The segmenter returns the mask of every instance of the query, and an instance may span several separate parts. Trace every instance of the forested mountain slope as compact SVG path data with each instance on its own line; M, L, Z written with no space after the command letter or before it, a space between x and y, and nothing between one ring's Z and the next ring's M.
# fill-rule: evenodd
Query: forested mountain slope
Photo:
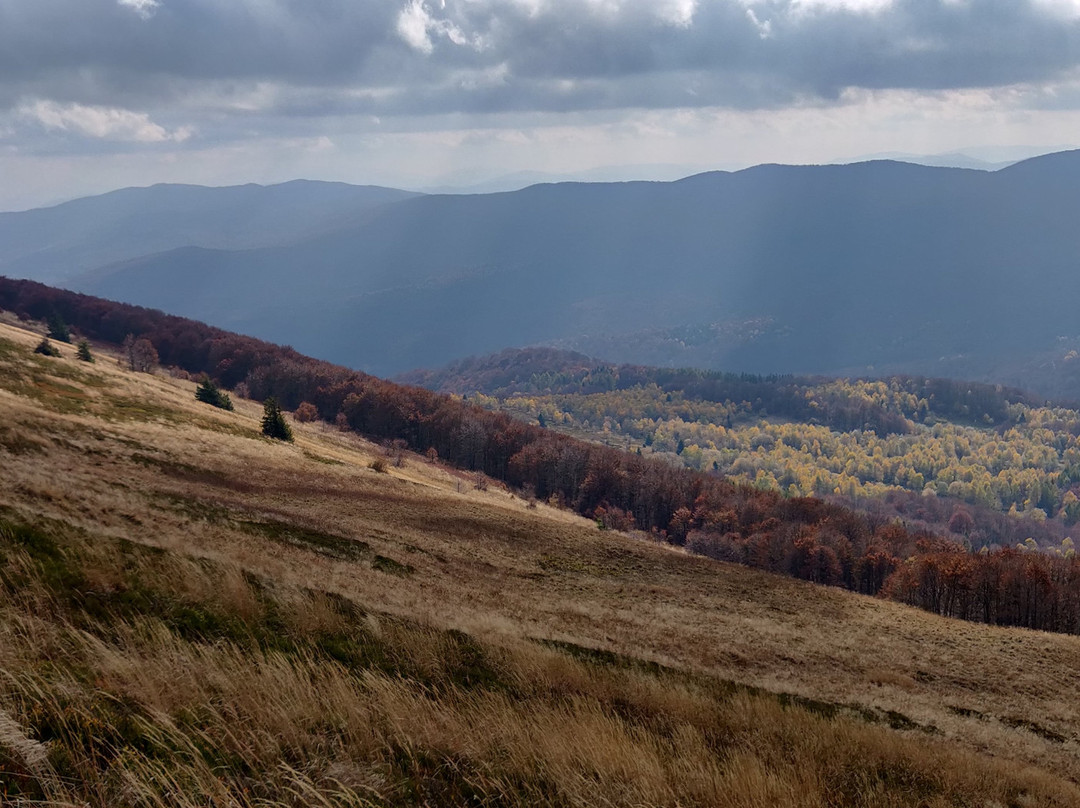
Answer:
M762 166L733 173L714 172L670 183L573 184L541 185L505 194L417 197L383 207L334 233L281 246L247 251L188 249L135 259L70 281L76 289L200 318L286 344L339 363L385 374L512 346L550 342L616 361L702 366L740 372L904 372L1006 381L1021 377L1029 389L1080 396L1075 348L1078 334L1072 303L1080 294L1080 237L1072 213L1080 208L1080 154L1070 152L1036 158L993 172L928 167L883 161L839 166Z
M640 530L644 536L723 559L870 594L881 594L948 615L999 624L1080 633L1080 561L1066 544L1052 554L1032 546L974 548L959 539L812 498L785 496L779 491L736 484L719 476L585 441L424 389L396 384L304 356L295 351L150 310L53 289L31 282L0 279L0 307L20 317L68 321L84 335L131 347L129 362L133 369L153 355L180 373L207 374L242 397L275 398L283 407L385 441L504 481L526 498L562 505L594 520L601 529Z
M1071 536L1080 517L1080 409L1074 404L1052 404L1016 389L956 380L910 377L875 379L739 375L710 371L610 364L572 353L543 348L515 350L459 361L438 370L404 374L399 380L466 396L470 401L580 436L792 496L834 496L888 518L898 517L954 534L976 547L1024 543L1029 539L1052 548Z

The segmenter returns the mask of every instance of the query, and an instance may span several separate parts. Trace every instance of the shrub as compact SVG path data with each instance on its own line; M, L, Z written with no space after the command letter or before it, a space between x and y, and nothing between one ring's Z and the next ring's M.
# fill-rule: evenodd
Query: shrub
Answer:
M94 359L91 353L89 343L85 340L80 340L77 346L77 352L76 356L78 360L93 363Z
M284 415L275 398L269 396L264 403L264 414L262 420L262 434L275 439L290 442L294 440L291 429L285 420Z
M60 351L50 343L49 339L46 335L34 349L34 353L40 354L45 356L54 357L60 357Z
M378 473L386 473L387 469L387 460L383 457L376 457L369 465L370 468Z
M216 386L212 379L207 376L200 382L195 392L195 398L200 401L207 403L215 407L231 411L234 409L229 395Z
M314 422L318 417L318 411L314 404L306 401L300 404L294 412L294 416L297 421L303 423Z

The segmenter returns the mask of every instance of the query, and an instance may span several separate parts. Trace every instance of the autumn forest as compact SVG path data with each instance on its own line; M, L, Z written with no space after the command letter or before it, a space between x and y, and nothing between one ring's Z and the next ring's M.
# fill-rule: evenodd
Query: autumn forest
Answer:
M193 376L204 374L239 395L260 400L273 396L288 411L310 404L319 418L379 440L402 442L408 449L501 481L526 496L556 503L594 519L600 528L631 531L705 555L868 594L879 594L943 614L984 622L1080 633L1080 563L1068 542L1049 550L1033 541L1016 546L972 547L970 541L846 506L767 485L755 485L575 437L449 396L413 386L396 384L303 356L294 351L153 311L53 289L31 282L0 279L0 308L39 321L59 316L82 336L119 345L131 334L152 344L162 365ZM892 419L906 427L876 440L905 440L908 415L926 407L916 395L872 386L826 388L836 400L850 401L856 391L868 412L876 389L883 404L907 403ZM679 427L683 453L703 452L704 435L730 432L729 427L697 424L698 429ZM996 399L991 395L975 418L1018 418L1025 410L987 409ZM970 407L988 392L983 389L942 403L948 407ZM761 448L793 447L757 426ZM975 529L962 517L952 523L960 533ZM675 438L653 434L652 444Z

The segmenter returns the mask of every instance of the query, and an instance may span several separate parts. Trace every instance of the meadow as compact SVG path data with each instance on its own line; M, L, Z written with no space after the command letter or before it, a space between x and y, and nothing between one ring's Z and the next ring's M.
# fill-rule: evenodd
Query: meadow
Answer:
M598 529L594 521L516 494L500 483L318 422L292 424L296 443L273 442L259 433L260 404L236 397L234 413L195 401L195 381L164 372L132 373L103 345L93 345L96 363L80 363L66 344L57 359L32 354L41 333L7 322L0 331L0 794L8 804L77 806L488 805L1068 806L1080 804L1080 713L1072 675L1080 666L1080 638L947 619L895 603L714 561L638 534Z

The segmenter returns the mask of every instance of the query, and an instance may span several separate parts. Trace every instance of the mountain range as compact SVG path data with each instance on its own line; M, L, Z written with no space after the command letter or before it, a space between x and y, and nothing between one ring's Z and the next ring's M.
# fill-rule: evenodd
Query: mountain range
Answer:
M127 188L50 207L15 213L0 213L0 274L49 282L65 282L85 272L122 261L194 245L218 249L238 249L283 245L345 227L370 208L415 196L410 192L377 187L300 180L271 186L249 185L214 188L191 185L162 184L146 188Z
M549 344L616 361L770 373L919 373L1021 384L1047 395L1080 397L1079 325L1074 306L1080 290L1080 228L1080 152L1064 152L1026 160L996 171L930 167L891 161L821 166L764 165L736 172L711 172L672 182L541 184L505 194L421 195L390 189L307 182L217 189L175 186L130 189L35 211L0 214L0 272L194 317L384 376L520 344Z

